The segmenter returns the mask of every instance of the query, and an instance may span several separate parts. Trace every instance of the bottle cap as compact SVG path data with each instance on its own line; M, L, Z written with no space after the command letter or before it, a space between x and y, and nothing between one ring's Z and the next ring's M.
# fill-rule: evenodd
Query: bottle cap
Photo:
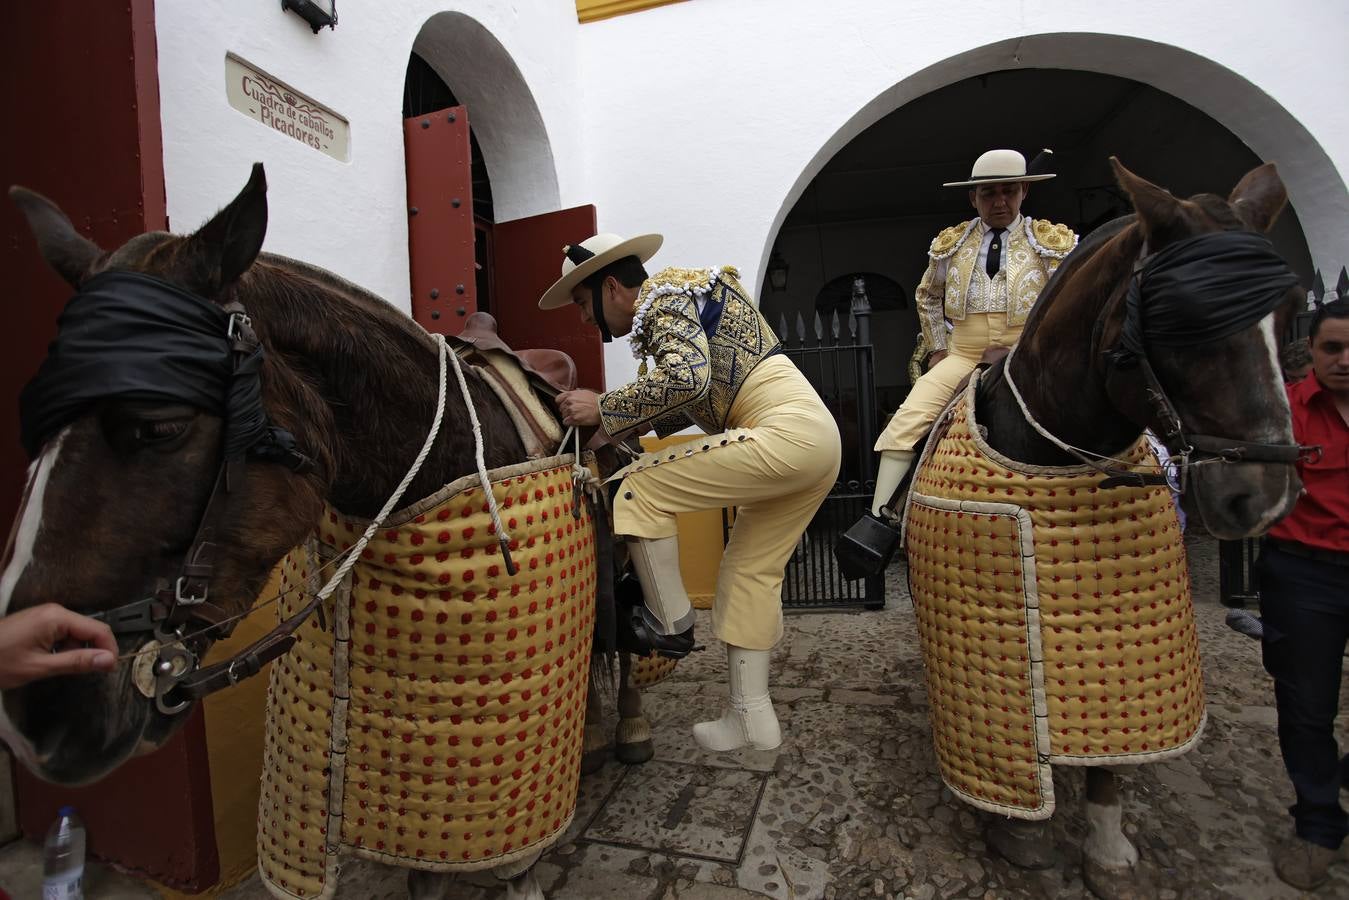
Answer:
M68 816L72 816L76 814L76 810L74 806L67 805L60 808L58 814L63 817Z

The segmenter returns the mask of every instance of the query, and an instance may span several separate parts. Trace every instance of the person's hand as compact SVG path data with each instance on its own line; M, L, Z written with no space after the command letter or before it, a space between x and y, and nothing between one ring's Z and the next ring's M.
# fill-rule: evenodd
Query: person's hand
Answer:
M570 426L595 426L601 423L599 404L599 395L593 391L581 389L559 393L555 398L555 402L562 415L564 424Z
M12 689L36 680L61 675L111 671L116 668L117 645L112 632L106 623L79 614L54 603L47 603L0 618L0 690Z
M947 357L948 353L946 350L936 350L929 355L927 365L927 369L930 370Z

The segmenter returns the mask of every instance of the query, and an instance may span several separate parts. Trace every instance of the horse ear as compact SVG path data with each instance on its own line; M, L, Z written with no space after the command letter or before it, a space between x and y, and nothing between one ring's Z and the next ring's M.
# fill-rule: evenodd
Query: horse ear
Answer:
M1287 203L1287 190L1277 172L1274 163L1266 163L1247 173L1232 191L1229 200L1238 216L1254 231L1267 232Z
M103 252L100 247L77 232L70 220L56 204L40 194L19 186L9 188L9 196L25 217L41 254L50 267L74 288L78 288Z
M1182 202L1164 189L1136 175L1122 165L1116 157L1111 156L1109 160L1117 180L1121 187L1130 197L1146 234L1154 238L1182 217Z
M203 256L211 274L209 287L218 290L232 284L251 266L260 251L266 233L268 212L266 198L266 183L263 165L255 162L248 181L237 197L222 209L189 238L190 244Z

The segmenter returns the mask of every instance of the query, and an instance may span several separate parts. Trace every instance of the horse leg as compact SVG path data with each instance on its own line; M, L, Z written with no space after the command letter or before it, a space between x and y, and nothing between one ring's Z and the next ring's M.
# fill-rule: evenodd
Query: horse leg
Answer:
M644 763L654 757L654 747L650 723L643 714L640 692L638 688L630 683L632 661L630 653L620 652L620 684L618 698L619 721L617 726L615 754L620 762L631 765Z
M500 881L504 882L506 887L505 900L546 900L545 896L535 874L535 865L541 856L542 850L514 862L504 864L493 869L492 874Z
M1103 900L1144 900L1155 896L1155 891L1140 877L1136 868L1139 858L1138 851L1122 830L1122 810L1117 776L1107 768L1091 767L1087 769L1086 812L1088 831L1083 846L1083 879L1089 890Z
M985 840L993 851L1012 864L1025 869L1046 869L1056 867L1059 861L1059 855L1054 842L1050 820L1033 821L1009 818L999 818L986 829Z
M447 873L433 872L415 869L408 869L407 876L407 887L409 900L446 900L453 875Z
M601 694L593 680L588 688L583 733L583 748L580 769L582 775L592 774L602 768L606 757L608 741L603 729L603 711Z

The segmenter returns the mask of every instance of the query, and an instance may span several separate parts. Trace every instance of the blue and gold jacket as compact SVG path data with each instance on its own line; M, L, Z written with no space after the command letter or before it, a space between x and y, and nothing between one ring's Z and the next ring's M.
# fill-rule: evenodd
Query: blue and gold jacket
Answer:
M652 428L662 437L694 424L710 434L725 430L730 409L746 377L762 359L780 350L781 343L738 281L738 270L728 266L720 269L664 269L648 278L639 289L631 335L634 354L643 361L637 380L601 395L599 402L603 427L611 435L642 434ZM647 371L645 356L651 356L655 364Z

